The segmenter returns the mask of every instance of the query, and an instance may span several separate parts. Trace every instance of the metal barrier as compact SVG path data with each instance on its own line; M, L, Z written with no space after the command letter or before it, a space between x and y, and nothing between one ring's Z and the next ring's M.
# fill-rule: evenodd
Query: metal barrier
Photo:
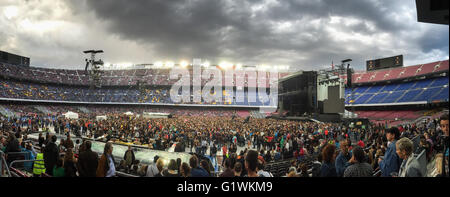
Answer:
M19 163L31 162L40 161L44 162L44 160L15 160L11 162L9 166L10 169L12 169L16 170L16 174L17 172L20 176L27 177L28 177L27 175L20 170L16 168L13 167L14 164Z
M373 175L373 177L377 177L381 176L381 170L376 171Z
M116 177L141 177L139 176L138 176L130 174L125 173L118 171L116 171Z
M6 169L8 173L9 178L10 177L12 176L6 161L5 154L4 152L0 151L0 175L3 175L3 168L7 168Z
M13 174L13 177L30 177L21 171L15 168L10 167L11 170Z

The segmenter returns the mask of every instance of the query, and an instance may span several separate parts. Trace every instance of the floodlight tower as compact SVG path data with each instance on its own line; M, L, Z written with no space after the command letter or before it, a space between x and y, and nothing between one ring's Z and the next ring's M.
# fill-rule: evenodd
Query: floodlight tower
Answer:
M85 70L88 75L92 86L94 86L98 88L102 87L101 86L102 70L101 72L100 67L104 65L104 63L101 59L97 61L95 59L95 55L98 53L102 53L105 51L101 50L88 50L83 52L86 54L91 54L91 56L90 60L85 58L86 64ZM88 70L89 66L90 64L90 70Z

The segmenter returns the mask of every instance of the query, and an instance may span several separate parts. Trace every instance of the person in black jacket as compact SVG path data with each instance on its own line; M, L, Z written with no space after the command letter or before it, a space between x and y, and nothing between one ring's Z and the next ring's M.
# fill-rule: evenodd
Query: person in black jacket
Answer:
M81 152L80 152L78 160L78 168L79 176L82 177L96 177L96 172L98 164L98 154L94 152L92 152L91 148L92 144L89 140L84 143L85 150Z
M14 154L10 154L10 155L7 153L14 152L21 152L20 145L19 147L19 142L15 135L9 135L9 137L5 152L7 154L8 154L7 158L7 162L9 163L19 158L22 155Z
M77 160L74 156L73 152L71 148L69 148L66 152L64 156L64 163L65 177L74 177L78 176L76 174L77 170L76 166Z
M51 141L45 146L44 153L44 163L46 170L46 171L49 175L53 175L53 168L59 158L59 152L58 148L56 144L57 139L58 138L54 135L51 136Z
M38 141L38 145L41 149L44 144L45 139L44 138L42 135L42 133L39 133Z

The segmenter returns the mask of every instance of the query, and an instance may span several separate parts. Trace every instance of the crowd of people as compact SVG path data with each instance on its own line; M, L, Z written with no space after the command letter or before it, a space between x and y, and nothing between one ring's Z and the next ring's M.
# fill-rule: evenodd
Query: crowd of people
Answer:
M99 89L94 89L87 86L75 86L53 85L16 81L0 79L0 98L19 99L42 100L81 102L99 102L138 103L147 103L172 104L176 103L172 99L171 94L181 95L181 91L173 93L170 92L170 86L162 87L151 86L141 87L136 86L116 87L106 87ZM263 104L261 102L258 98L258 94L245 92L245 96L242 100L226 98L224 97L231 94L223 90L222 95L222 99L218 101L207 101L203 99L201 102L185 101L181 102L177 102L177 104L198 104L247 105L259 106Z
M5 77L22 80L29 80L31 79L36 82L43 83L51 83L71 85L82 85L89 86L90 82L89 77L84 70L74 70L54 69L30 67L30 68L7 64L0 63L0 77ZM178 80L170 80L170 69L163 69L143 69L121 70L103 70L101 84L104 86L128 86L132 85L134 86L140 83L148 85L172 85ZM246 77L243 81L245 86L248 86L248 80ZM207 80L203 79L201 83L202 86L206 84ZM287 75L289 73L281 73L280 77ZM192 69L190 71L190 76L194 75ZM241 73L245 71L237 71ZM223 72L223 78L225 77Z
M150 170L154 175L165 171L162 175L172 176L177 171L179 176L188 176L189 172L195 176L210 174L213 170L207 161L203 162L198 159L187 164L183 163L154 159L154 166L136 165L132 167L136 160L131 149L125 153L122 162L117 162L108 154L113 144L125 143L143 146L152 149L166 151L173 146L176 152L192 152L200 158L208 154L212 160L217 161L219 154L222 161L217 163L222 166L223 172L220 176L244 175L255 176L254 172L260 176L273 176L270 172L264 171L265 166L272 162L292 160L292 164L287 172L287 176L320 176L324 177L372 176L379 170L381 176L432 176L418 172L417 162L412 159L415 153L419 153L425 150L428 163L435 162L433 176L439 176L448 171L448 167L442 168L442 162L447 162L444 166L448 166L448 114L439 120L427 120L427 124L417 125L407 125L389 128L385 125L369 125L359 128L351 127L338 123L323 123L269 119L253 119L237 117L187 117L183 116L167 119L147 119L140 117L117 114L108 114L107 120L97 120L88 114L82 114L79 119L71 120L61 118L53 119L31 119L34 124L46 128L53 127L55 132L59 134L82 136L106 142L105 150L101 159L94 159L93 153L89 157L92 163L82 165L91 166L91 173L97 165L96 171L101 166L102 173L96 172L96 176L104 176L114 174L115 166L130 169L134 168L135 173L146 176ZM38 144L42 151L47 173L53 176L54 165L64 169L66 176L80 176L80 164L84 161L83 150L89 150L88 141L74 143L69 139L60 139L59 148L56 144L56 136L41 137ZM0 126L3 135L2 144L5 153L26 151L28 145L23 143L29 133L39 132L33 126L28 129L20 128L17 119L2 119ZM420 143L417 150L413 150L411 139L420 135ZM246 159L253 156L256 151L257 159L248 167ZM311 169L314 164L320 163L320 168ZM65 152L63 160L56 155ZM412 165L416 170L409 169ZM207 169L205 174L202 169Z

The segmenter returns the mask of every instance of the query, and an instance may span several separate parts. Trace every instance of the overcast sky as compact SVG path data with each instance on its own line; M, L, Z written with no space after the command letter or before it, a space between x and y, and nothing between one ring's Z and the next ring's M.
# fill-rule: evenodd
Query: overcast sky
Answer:
M25 0L0 0L0 50L11 52L30 57L32 66L57 68L84 69L84 55L82 51L89 49L101 49L106 52L100 56L105 62L116 63L151 63L170 60L176 62L196 58L207 59L213 64L223 61L248 65L287 65L304 70L315 70L330 66L333 60L335 64L344 59L350 58L354 60L353 65L358 70L365 69L365 60L403 54L405 66L449 59L449 26L417 22L417 17L415 0L246 0L153 0Z

